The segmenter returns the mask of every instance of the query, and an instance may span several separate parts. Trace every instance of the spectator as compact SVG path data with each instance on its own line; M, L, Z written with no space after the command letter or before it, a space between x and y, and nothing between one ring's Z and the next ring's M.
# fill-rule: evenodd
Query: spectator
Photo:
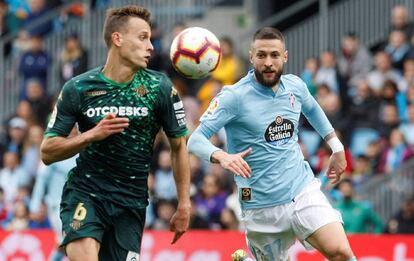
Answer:
M23 147L27 129L27 124L23 119L18 117L13 117L9 122L9 127L8 131L9 139L7 145L7 151L12 152L17 154L19 159L21 159L23 154Z
M226 208L224 208L221 213L220 218L220 220L221 228L225 230L239 230L239 221L235 213L232 209Z
M40 147L43 137L44 129L38 125L34 125L29 128L28 135L23 148L22 162L21 165L24 170L31 176L35 179L40 161Z
M31 12L31 10L27 0L8 0L7 2L11 19L10 27L9 27L11 32L18 32L21 28L22 27L24 22L27 18Z
M413 157L414 156L414 152L406 143L403 135L399 129L395 127L391 132L389 140L389 145L382 153L379 167L379 171L383 173L388 173L392 172L396 170L401 166L403 162Z
M157 201L156 207L157 211L157 217L152 227L152 229L157 230L169 230L170 228L170 221L173 215L176 210L176 204L175 202L171 200L162 199Z
M409 87L413 85L414 85L414 57L412 58L408 58L404 61L403 68L403 77L399 83L398 81L398 88L400 92L406 93Z
M372 92L366 80L362 79L357 82L355 95L351 97L349 109L347 114L351 129L354 130L358 128L368 128L373 129L378 124L379 116L378 118L379 101L376 97L372 95Z
M6 219L8 215L8 213L5 202L4 192L2 188L0 188L0 224L4 222Z
M365 155L361 154L362 155L357 155L354 159L353 163L354 169L351 174L350 177L357 193L358 194L362 192L361 190L361 186L372 177L373 171L372 173L373 170L370 164L369 158Z
M404 137L405 141L406 139L407 144L414 148L414 103L412 103L408 106L407 111L408 109L408 122L401 124L399 128Z
M201 160L199 158L192 154L190 154L189 157L190 168L191 178L191 183L195 186L197 190L201 188L202 182L204 178L205 174L204 169L203 169Z
M8 9L8 5L4 1L0 1L0 37L6 36L10 33L18 34L16 33L18 32L11 32L11 30L13 26L11 23L15 20L13 16L9 13ZM5 56L9 55L11 50L11 46L10 42L5 42L5 45L2 47L4 48L1 53L4 57Z
M358 200L354 199L354 190L353 185L351 180L347 179L343 179L338 186L339 191L342 193L343 198L333 206L341 212L344 223L344 228L347 233L382 233L383 229L383 223L380 218L375 212L368 204Z
M220 182L219 178L216 176L211 174L205 176L203 182L202 188L199 194L195 196L195 201L198 213L200 213L203 217L207 219L210 225L210 228L219 228L221 211L225 208L225 200L227 196L224 192L221 191Z
M13 152L8 152L4 154L4 167L0 171L0 187L3 189L6 206L6 208L11 209L15 201L18 196L18 191L20 187L28 186L31 181L29 174L19 165L19 159L17 154Z
M317 90L316 96L315 98L319 104L333 126L333 127L338 129L343 130L346 124L345 118L342 116L341 109L341 102L339 96L333 92L331 90L328 85L323 83L323 84L318 85Z
M209 228L209 224L207 220L197 212L197 208L193 197L191 199L191 204L192 204L190 220L189 228L192 229L207 229Z
M11 231L19 231L23 230L28 229L29 222L29 218L28 209L24 202L22 201L18 201L13 206L14 212L13 216L8 220L4 226L6 230Z
M385 231L386 233L395 234L414 234L414 197L412 197L407 200L403 202L400 209L397 214L394 215L387 223Z
M398 110L395 104L391 103L385 103L379 113L380 113L380 123L377 128L379 130L380 136L386 139L391 136L390 135L392 130L396 128L398 128L400 121L399 122L399 117Z
M341 54L338 59L338 70L343 79L345 80L350 88L355 88L359 80L363 79L365 76L371 69L373 62L372 56L364 45L360 41L359 37L353 33L349 33L343 37L341 44Z
M32 110L34 123L44 128L46 127L47 118L50 113L52 105L51 101L45 92L45 88L42 86L41 82L35 79L30 79L27 83L26 96L27 100L30 104Z
M49 219L48 218L46 205L43 201L40 206L40 208L38 212L34 213L30 213L29 218L29 222L28 227L31 229L49 229L51 228L51 224Z
M155 180L154 187L154 195L156 199L164 199L169 200L176 199L177 196L175 187L170 185L174 183L174 178L171 165L170 156L169 150L162 150L159 155L158 164L158 168L155 172L154 176Z
M35 35L43 38L53 30L53 20L51 19L46 20L39 24L35 24L35 21L38 21L48 13L49 9L46 5L46 0L31 0L29 1L28 1L30 8L31 11L27 17L24 21L23 26L26 28L30 35Z
M16 39L13 40L11 49L11 53L13 56L14 57L21 57L22 54L30 50L31 45L30 42L30 36L28 32L24 30L18 31Z
M205 82L197 94L197 99L199 100L201 104L200 109L200 113L201 113L205 112L208 108L210 104L210 103L215 96L217 94L222 90L223 84L222 82L216 79L212 78Z
M318 59L314 57L309 57L305 62L305 68L302 73L301 75L301 79L307 84L308 89L313 97L316 93L317 86L315 82L315 77L319 67Z
M230 85L235 83L240 78L243 73L243 69L239 58L234 52L234 44L230 37L225 36L220 39L220 45L222 53L221 59L219 64L216 70L212 72L211 77L219 81L224 85Z
M331 51L323 51L320 56L320 66L315 77L315 83L318 85L322 84L326 84L332 92L338 95L340 94L340 83L339 74L337 68L336 69L337 64L335 54Z
M384 51L380 51L375 54L375 68L368 73L367 76L368 85L372 88L374 95L380 96L385 80L391 80L395 82L399 82L403 77L399 71L392 68L392 62L390 56Z
M385 46L384 51L389 54L390 57L392 62L392 67L397 70L402 74L403 70L403 65L404 61L409 53L410 49L410 45L406 38L406 36L403 31L399 30L393 30L390 34L388 44Z
M82 46L79 39L78 34L74 33L66 37L64 47L60 54L60 69L61 85L73 77L78 75L84 72L88 69L88 54L86 50Z
M26 100L23 100L19 102L17 106L15 115L11 116L9 121L14 118L21 118L26 124L26 128L31 127L29 126L35 125L35 117L30 103ZM50 109L47 110L50 111Z
M43 39L39 36L33 35L30 39L30 49L22 55L20 59L19 68L19 72L23 78L23 84L20 90L20 99L26 99L26 89L27 83L29 79L36 79L40 81L45 89L45 93L47 93L47 89L48 69L50 65L51 61L49 54L43 50Z
M406 36L407 39L410 39L414 34L414 25L409 19L409 12L406 6L402 5L396 5L392 8L391 15L391 20L390 33L394 30L399 30L403 31Z

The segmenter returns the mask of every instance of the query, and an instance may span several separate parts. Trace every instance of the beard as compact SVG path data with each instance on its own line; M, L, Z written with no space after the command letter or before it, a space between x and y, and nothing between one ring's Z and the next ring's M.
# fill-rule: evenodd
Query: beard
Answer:
M255 68L254 71L255 76L257 81L261 84L266 87L271 88L277 84L280 80L280 78L283 72L283 66L282 68L278 70L272 69L264 69L263 71L259 71L259 70ZM267 72L271 72L275 73L274 77L270 79L266 79L263 74Z

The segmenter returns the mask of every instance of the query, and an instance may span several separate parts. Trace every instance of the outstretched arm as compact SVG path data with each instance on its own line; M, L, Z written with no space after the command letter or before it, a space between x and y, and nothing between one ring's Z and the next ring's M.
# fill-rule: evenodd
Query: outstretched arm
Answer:
M328 169L326 174L329 179L332 179L332 183L338 182L345 169L347 164L345 157L344 148L342 144L336 135L332 126L321 107L316 101L310 94L305 85L304 85L302 89L302 100L303 98L302 107L302 111L305 116L313 127L328 144L333 152L330 158Z
M207 161L214 163L218 163L224 168L230 171L237 176L241 176L246 178L250 177L251 169L243 158L251 153L252 149L250 148L242 152L234 154L230 154L213 145L208 139L212 136L207 129L201 124L193 133L188 142L188 147L190 152Z
M178 138L169 138L169 142L171 147L171 160L174 177L177 191L178 203L177 210L171 219L170 224L171 225L170 230L175 232L174 239L170 242L173 244L185 233L188 228L189 224L191 206L190 197L190 175L189 160L186 143L186 138L187 137L183 136Z
M329 179L331 179L333 184L337 183L340 179L341 176L344 172L347 165L344 149L344 147L336 135L334 131L325 137L325 141L327 142L330 147L332 151L332 155L330 157L327 173L326 174Z
M95 127L79 135L72 137L62 137L58 136L52 137L46 137L41 144L41 157L43 162L47 165L72 157L88 146L92 142L102 140L113 134L123 132L125 128L127 128L129 124L128 118L118 118L113 114L108 114L105 118L98 123Z

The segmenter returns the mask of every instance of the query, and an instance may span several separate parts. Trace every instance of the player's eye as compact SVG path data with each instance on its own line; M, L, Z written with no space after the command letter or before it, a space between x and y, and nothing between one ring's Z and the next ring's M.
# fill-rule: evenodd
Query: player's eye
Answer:
M143 41L149 38L147 35L140 35L139 38L142 42Z
M265 58L265 54L261 53L259 53L258 55L257 53L257 57L261 59Z

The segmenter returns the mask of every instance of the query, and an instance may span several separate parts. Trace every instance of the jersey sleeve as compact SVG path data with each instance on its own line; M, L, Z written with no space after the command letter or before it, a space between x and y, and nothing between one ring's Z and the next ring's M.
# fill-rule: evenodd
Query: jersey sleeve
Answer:
M187 135L188 131L186 125L186 120L184 106L182 101L177 91L173 86L171 81L167 77L163 77L163 79L161 82L159 95L158 100L157 113L157 117L164 131L168 137L176 138Z
M67 137L75 124L77 120L77 116L80 109L80 100L74 84L72 80L70 80L64 85L56 103L47 127L45 134L46 137L61 136Z
M228 123L237 117L238 109L238 103L236 95L231 87L224 87L221 91L211 102L208 108L200 118L201 127L206 133L208 137L215 133L223 127Z
M304 115L312 126L319 134L323 139L329 134L334 131L332 126L321 107L320 106L310 93L306 85L303 81L299 79L299 83L302 100L302 111Z

